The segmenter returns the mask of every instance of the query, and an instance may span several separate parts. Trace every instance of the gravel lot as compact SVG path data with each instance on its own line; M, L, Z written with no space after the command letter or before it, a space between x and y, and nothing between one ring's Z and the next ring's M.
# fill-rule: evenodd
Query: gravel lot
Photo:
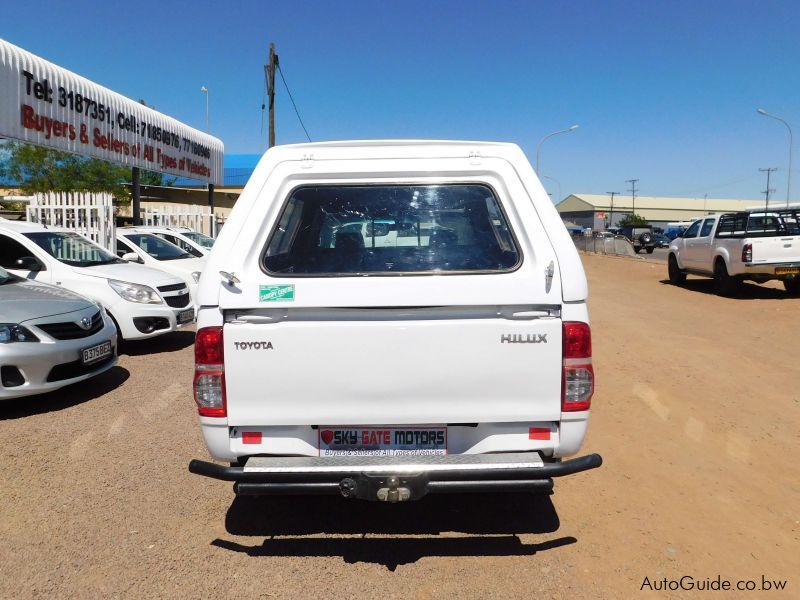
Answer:
M711 295L711 280L691 279L682 289L665 284L663 263L587 255L598 388L585 452L600 451L606 462L601 469L557 481L553 497L514 496L430 497L413 504L392 506L330 498L234 499L230 485L190 475L185 467L192 457L206 457L191 398L192 332L183 332L130 348L113 370L93 381L49 395L0 404L0 596L10 598L42 596L65 597L382 597L386 598L507 597L630 597L640 594L643 578L748 579L789 579L787 590L767 597L798 597L800 480L798 363L800 300L788 298L777 286L748 286L738 299Z

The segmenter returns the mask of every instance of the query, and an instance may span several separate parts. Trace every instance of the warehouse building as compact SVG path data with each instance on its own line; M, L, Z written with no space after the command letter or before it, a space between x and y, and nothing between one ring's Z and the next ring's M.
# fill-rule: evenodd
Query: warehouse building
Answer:
M737 211L763 204L764 200L752 199L748 200L637 196L633 203L630 195L615 195L612 206L610 194L572 194L555 206L565 222L570 222L582 227L590 228L595 231L602 231L610 227L616 227L621 219L633 212L646 219L655 227L667 228L669 223L690 221L708 214Z

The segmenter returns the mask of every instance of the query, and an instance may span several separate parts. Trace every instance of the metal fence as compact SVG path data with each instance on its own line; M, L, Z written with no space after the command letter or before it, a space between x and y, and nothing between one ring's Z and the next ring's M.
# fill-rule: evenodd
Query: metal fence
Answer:
M149 208L142 208L140 215L143 225L150 226L177 227L187 227L195 231L207 234L211 237L216 237L217 231L216 219L212 214L210 207L174 205L172 206L165 206L159 209Z
M55 227L63 228L78 232L111 252L115 252L116 244L115 234L114 211L111 193L54 192L36 194L25 209L28 222L40 223Z
M613 237L575 236L573 238L574 243L579 251L610 255L637 257L632 244L625 236L618 235Z

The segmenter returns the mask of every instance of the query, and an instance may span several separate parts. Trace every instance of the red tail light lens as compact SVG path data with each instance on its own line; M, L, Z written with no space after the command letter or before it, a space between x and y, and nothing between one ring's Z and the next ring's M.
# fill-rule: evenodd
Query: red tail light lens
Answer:
M748 244L743 245L741 260L746 263L752 262L753 255L752 248L752 244Z
M223 338L223 332L222 327L205 327L196 332L195 349L195 360L196 364L207 365L213 364L218 365L224 364Z
M580 322L563 322L563 359L591 358L592 354L591 339L591 332L588 324Z
M594 374L592 364L591 332L588 324L580 322L563 322L563 338L562 407L562 412L573 412L589 410L594 390Z
M222 327L207 327L199 329L196 335L195 349L194 395L200 416L217 417L227 417L226 407L223 338L223 332Z

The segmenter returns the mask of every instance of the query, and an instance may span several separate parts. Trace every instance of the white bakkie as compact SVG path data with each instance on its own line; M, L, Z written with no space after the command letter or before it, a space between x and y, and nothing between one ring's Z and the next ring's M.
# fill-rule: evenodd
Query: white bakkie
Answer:
M668 272L670 281L675 284L684 283L688 274L713 277L717 292L724 295L733 294L744 280L762 283L772 280L781 280L787 292L795 296L800 295L800 205L790 205L766 211L762 208L734 213L711 215L696 221L669 245Z
M550 491L553 477L598 467L602 461L597 453L565 461L561 459L578 452L585 436L594 387L586 278L575 246L524 154L516 145L484 142L364 141L321 143L276 147L265 153L216 242L199 284L194 386L203 434L211 456L230 465L193 459L191 472L233 482L237 494L332 494L392 502L417 499L428 493L493 491Z

